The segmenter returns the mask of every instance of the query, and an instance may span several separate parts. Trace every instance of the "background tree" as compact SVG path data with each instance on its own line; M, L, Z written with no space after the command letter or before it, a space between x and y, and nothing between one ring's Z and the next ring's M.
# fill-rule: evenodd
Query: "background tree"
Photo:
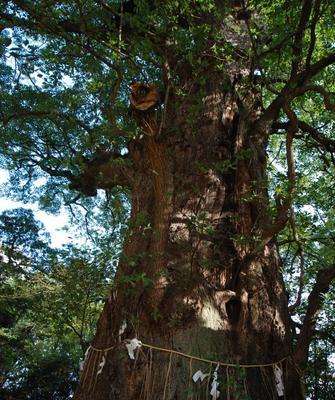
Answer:
M222 365L217 372L222 397L261 399L276 398L282 395L275 383L272 363L285 370L283 376L286 398L297 399L304 397L300 382L305 370L311 341L316 329L316 319L335 274L332 246L332 211L328 209L334 169L332 129L334 70L333 27L334 4L330 1L171 1L61 1L57 3L42 1L1 1L4 10L0 14L4 63L1 68L2 156L15 188L13 195L32 201L38 198L45 209L56 209L63 201L74 209L80 204L90 211L104 205L100 215L124 200L116 210L127 209L127 195L131 200L131 216L112 292L104 307L75 398L80 399L137 399L207 397L210 383L198 388L188 378L198 369L208 369L215 399L215 375L210 363L191 363L176 354L144 349L135 364L128 359L122 339L138 337L145 343L224 363L257 365L253 368L237 369ZM278 234L285 257L283 265L300 284L289 306L283 282L276 238ZM289 314L297 312L306 298L305 313L293 338ZM37 193L33 189L37 177L48 178ZM96 194L100 188L107 192L106 201ZM131 109L129 113L128 88L131 81Z
M65 251L50 249L44 228L34 217L32 211L23 208L5 212L0 215L1 260L0 289L0 342L1 346L0 369L0 398L5 399L68 399L73 393L78 380L79 364L93 335L97 317L102 308L102 304L108 283L109 268L101 258L97 261L93 255L69 246Z

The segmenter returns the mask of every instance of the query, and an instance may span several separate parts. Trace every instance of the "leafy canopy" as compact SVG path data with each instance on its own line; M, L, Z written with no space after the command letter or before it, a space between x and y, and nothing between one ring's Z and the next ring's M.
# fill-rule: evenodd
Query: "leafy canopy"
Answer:
M272 202L270 211L275 217L278 203L294 188L289 221L278 237L290 299L299 329L305 311L307 297L315 282L318 271L334 265L334 98L335 84L334 25L335 3L329 0L216 1L212 0L126 1L100 0L74 1L25 0L1 1L0 24L0 131L1 165L10 171L10 183L2 190L7 196L29 202L38 201L41 208L55 212L65 203L70 209L75 222L88 230L91 243L89 256L77 255L78 250L69 248L71 256L53 254L38 233L40 229L29 214L22 211L1 216L2 242L9 261L2 261L6 273L4 290L7 297L32 284L31 293L45 305L47 292L56 299L41 320L41 326L52 326L59 336L56 326L72 324L77 332L80 315L67 302L71 295L80 301L86 298L85 286L74 293L67 277L75 281L87 276L89 281L101 273L105 280L108 262L118 253L129 210L129 190L116 185L94 198L81 196L69 189L69 184L101 150L111 155L110 161L116 169L127 163L126 157L130 143L139 133L128 111L128 85L134 80L156 83L164 91L171 84L179 99L184 99L189 88L184 81L206 83L206 71L210 67L222 72L223 80L238 82L240 99L250 89L259 95L260 111L268 116L280 99L268 140L268 188ZM334 296L334 287L324 296L325 306L317 333L324 340L314 344L315 363L326 358L335 349L331 334L334 318L331 306ZM286 135L292 124L298 126L294 138L295 180L293 186L287 171ZM63 315L56 315L57 306L69 310ZM320 382L310 378L316 394ZM29 295L24 291L19 301L28 302ZM220 168L234 168L234 163L225 163ZM19 307L10 303L4 309Z

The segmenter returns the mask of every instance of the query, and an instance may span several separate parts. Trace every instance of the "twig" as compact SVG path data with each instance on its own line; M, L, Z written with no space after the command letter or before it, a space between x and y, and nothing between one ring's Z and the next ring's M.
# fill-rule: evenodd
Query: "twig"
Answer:
M308 51L306 58L306 69L308 69L309 65L310 65L312 56L314 49L316 40L316 36L315 32L316 26L320 13L320 8L321 0L316 0L314 7L314 13L311 24L310 31L310 43Z
M303 242L301 241L296 228L296 224L295 213L293 208L291 205L290 212L290 223L292 231L294 241L296 242L298 249L297 248L297 253L299 256L300 260L300 264L299 287L297 296L296 300L293 304L289 306L289 313L292 314L295 309L300 306L301 302L302 293L304 284L305 260L304 255L304 249Z
M294 40L292 46L293 57L292 58L291 75L290 79L294 78L298 73L302 58L303 52L303 41L308 22L312 11L312 7L313 3L311 0L304 0L297 29L294 36Z
M288 213L291 206L295 191L296 183L296 178L294 157L293 146L293 140L295 135L298 130L298 120L296 115L293 111L290 106L290 99L288 99L283 108L291 122L287 129L286 142L287 177L288 184L286 197L283 199L282 203L278 204L277 211L277 215L275 221L269 229L263 233L262 241L264 246L279 232L283 229L287 222L288 218Z

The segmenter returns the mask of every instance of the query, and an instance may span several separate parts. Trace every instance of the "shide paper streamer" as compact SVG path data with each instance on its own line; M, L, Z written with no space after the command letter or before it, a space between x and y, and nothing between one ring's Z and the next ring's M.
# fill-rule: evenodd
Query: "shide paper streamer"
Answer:
M127 348L130 359L134 360L135 358L134 351L138 348L142 346L142 342L135 338L129 341L131 342L127 343L126 344L126 348Z

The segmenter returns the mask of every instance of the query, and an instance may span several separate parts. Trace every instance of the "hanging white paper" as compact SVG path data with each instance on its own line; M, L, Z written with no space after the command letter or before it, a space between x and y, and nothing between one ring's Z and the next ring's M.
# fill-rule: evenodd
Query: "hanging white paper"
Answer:
M197 370L199 371L195 372L192 378L195 383L200 379L201 381L202 382L205 378L209 376L209 374L204 374L201 370Z
M276 387L277 392L278 396L284 396L284 389L283 376L283 372L280 366L278 365L274 365L274 371Z
M121 341L121 336L125 331L127 327L127 323L128 322L124 321L123 322L119 329L119 341Z
M142 342L140 341L136 338L133 339L129 341L131 342L127 343L126 344L126 348L127 348L130 359L135 359L134 351L138 348L142 346Z
M216 400L218 399L220 395L220 391L218 389L219 384L218 379L218 373L219 365L217 365L213 374L213 382L212 380L210 395L212 396L212 400Z
M211 395L213 400L217 400L218 399L220 395L220 391L217 389L219 384L217 383L219 382L213 382L212 385L211 389L210 394Z
M101 374L103 369L106 362L106 358L104 354L102 360L99 364L99 367L97 373L97 375Z

